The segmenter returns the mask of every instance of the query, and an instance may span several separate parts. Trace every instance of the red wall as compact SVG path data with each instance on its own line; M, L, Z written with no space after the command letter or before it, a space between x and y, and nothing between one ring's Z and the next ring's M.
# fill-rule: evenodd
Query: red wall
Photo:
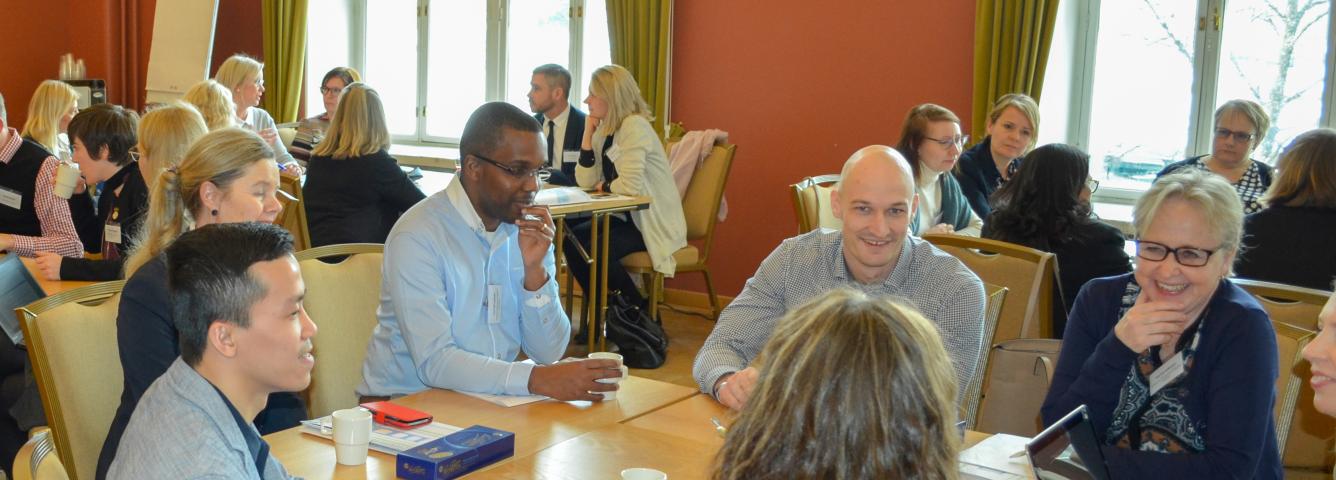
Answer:
M907 109L922 102L939 103L968 120L972 85L973 1L928 2L872 0L844 0L835 3L798 0L774 0L762 3L678 0L675 7L671 120L684 122L688 129L723 128L738 147L727 189L728 219L717 226L710 266L720 295L736 295L764 257L785 238L798 234L788 186L810 175L837 173L845 160L857 149L870 144L895 144ZM704 291L699 275L685 273L668 287Z
M0 94L4 95L10 126L21 129L32 93L41 81L58 77L59 56L67 52L84 60L88 77L107 80L108 102L137 107L142 107L156 0L43 0L24 3L22 8L0 15L0 28L9 40L0 50ZM261 0L222 0L219 5L213 57L214 68L233 53L247 53L258 58L263 55Z

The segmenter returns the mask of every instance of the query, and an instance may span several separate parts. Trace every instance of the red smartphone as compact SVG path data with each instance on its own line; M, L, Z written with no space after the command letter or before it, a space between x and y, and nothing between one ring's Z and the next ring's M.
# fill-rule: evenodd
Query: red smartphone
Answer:
M364 403L359 406L372 412L375 422L395 427L409 429L430 423L433 418L430 414L386 401Z

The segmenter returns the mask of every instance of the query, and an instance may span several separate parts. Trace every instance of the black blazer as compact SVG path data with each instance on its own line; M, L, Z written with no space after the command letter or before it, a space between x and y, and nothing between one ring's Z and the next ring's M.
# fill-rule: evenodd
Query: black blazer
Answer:
M101 251L105 259L97 260L68 258L62 259L59 276L64 280L79 280L108 281L122 278L123 263L133 248L147 215L149 192L136 162L129 162L115 175L105 182L99 199L97 212L93 211L91 199L88 194L72 196L69 202L78 232L88 251ZM116 252L102 251L105 227L114 212L117 216L116 221L121 227L121 240L119 244L109 244Z
M1331 246L1332 239L1336 237L1336 210L1319 208L1272 206L1245 217L1243 229L1244 239L1235 266L1235 273L1239 277L1323 290L1330 290L1336 273L1336 249Z
M562 153L566 151L580 151L583 133L585 128L586 114L571 104L568 117L563 144L560 149L553 147L552 165L560 168L552 168L552 175L548 183L566 186L575 186L575 163L564 163ZM538 113L533 116L539 122L542 132L546 135L546 126L547 120L543 113Z
M303 192L312 246L319 246L346 243L383 243L394 224L402 213L425 197L400 168L395 158L383 150L372 155L337 159L327 156L313 155L309 162Z
M976 214L982 219L986 219L992 210L990 202L990 197L999 187L1002 181L1000 173L995 166L991 152L991 137L986 137L982 142L963 152L959 158L957 167L953 173L960 185L962 193Z

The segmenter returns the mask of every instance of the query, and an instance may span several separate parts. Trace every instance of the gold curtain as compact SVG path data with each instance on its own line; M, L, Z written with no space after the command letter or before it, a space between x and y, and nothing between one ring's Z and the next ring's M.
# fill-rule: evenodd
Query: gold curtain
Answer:
M607 0L607 13L612 62L628 69L636 79L642 95L654 112L655 118L654 125L657 133L661 136L669 116L668 107L669 78L668 67L671 39L672 0Z
M292 122L297 120L305 71L306 23L308 0L264 0L262 5L263 13L263 24L264 76L266 92L263 98L261 107L271 114L278 123Z
M976 14L973 101L971 137L978 139L984 138L988 112L997 98L1008 93L1025 93L1039 102L1048 54L1052 41L1059 0L976 0Z

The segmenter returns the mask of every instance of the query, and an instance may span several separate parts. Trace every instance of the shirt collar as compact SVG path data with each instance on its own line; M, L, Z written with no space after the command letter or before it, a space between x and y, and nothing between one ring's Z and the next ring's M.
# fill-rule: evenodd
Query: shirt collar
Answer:
M2 144L0 144L0 163L7 164L9 163L23 141L19 132L14 128L8 127L4 130L7 134L7 140Z
M457 173L448 185L445 190L447 198L452 206L457 210L467 226L480 236L484 236L488 235L484 224L477 212L474 208L466 192L463 187L460 178L462 171Z
M247 449L252 456L258 473L263 477L269 454L269 446L258 434L254 427L241 416L239 412L223 392L206 379L205 379L227 407L230 413L247 445Z
M890 273L882 282L882 286L892 287L905 284L910 274L908 265L913 252L913 237L907 233L901 241L902 247L895 265ZM843 282L853 281L858 282L852 276L848 268L843 248L843 237L841 233L836 244L836 265L835 278Z
M557 126L564 127L568 120L571 109L571 106L569 102L566 102L566 106L560 114L556 118L546 119L553 122Z

